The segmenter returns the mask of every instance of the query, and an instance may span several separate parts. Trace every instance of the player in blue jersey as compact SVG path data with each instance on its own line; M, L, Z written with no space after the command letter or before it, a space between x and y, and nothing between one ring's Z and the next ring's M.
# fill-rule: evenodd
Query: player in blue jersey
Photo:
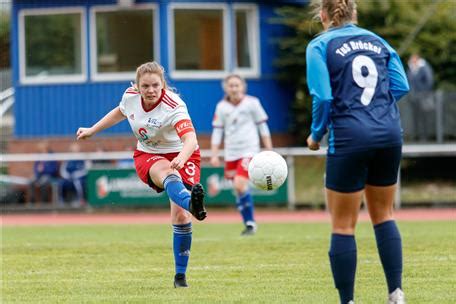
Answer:
M378 250L388 286L388 303L405 303L402 287L402 250L401 237L393 217L393 204L401 156L402 134L397 101L408 92L409 88L403 66L396 52L387 42L377 35L355 25L357 17L355 0L322 0L319 7L319 15L325 31L310 42L306 53L308 87L313 100L311 133L306 141L311 150L318 150L324 133L329 132L326 168L326 196L332 222L332 233L329 254L330 263L335 285L338 290L341 303L353 303L357 253L354 232L363 195L365 196L369 214L374 227Z

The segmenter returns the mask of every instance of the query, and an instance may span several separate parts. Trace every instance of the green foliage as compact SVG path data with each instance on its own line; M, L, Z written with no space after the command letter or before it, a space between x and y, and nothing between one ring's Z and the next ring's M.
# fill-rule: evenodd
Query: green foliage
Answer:
M2 10L0 10L0 68L5 68L10 66L10 60L9 56L10 50L10 17L9 12Z
M430 11L430 17L401 55L405 64L412 52L418 52L429 61L435 72L436 83L439 87L454 88L456 83L456 42L456 24L454 20L456 13L454 2L450 1L394 0L371 0L369 1L358 1L358 9L359 25L375 32L389 42L395 50L405 47L404 43L409 35L414 32L419 24L424 21L426 14ZM311 121L311 99L307 92L306 75L305 49L312 38L323 29L317 20L313 19L313 15L309 7L281 7L276 10L278 17L270 22L282 24L289 28L291 34L279 42L280 54L276 64L281 69L280 79L289 82L296 89L296 98L292 108L292 132L299 145L303 145L309 133Z
M311 104L312 102L307 90L306 71L306 48L309 42L313 39L315 35L322 31L322 27L313 18L312 13L309 9L293 7L282 7L277 10L278 17L270 22L282 24L290 28L292 32L290 36L282 38L279 43L280 51L276 64L279 68L279 79L290 83L295 89L295 99L291 109L292 114L291 131L295 139L297 144L303 145L310 129L311 119Z
M9 40L10 24L10 16L8 12L0 10L0 39L3 41L5 39Z
M456 52L456 22L453 21L456 16L456 7L453 1L443 0L432 1L412 0L405 1L397 0L374 0L370 1L359 1L358 9L359 13L359 25L375 32L387 40L396 50L400 50L405 47L404 53L400 54L404 62L409 58L412 53L416 52L420 53L422 57L429 61L434 70L437 85L447 87L452 85L455 89L456 81L456 58L454 55ZM404 45L405 41L408 37L422 21L424 25L411 42L410 45ZM429 19L426 18L429 13ZM378 18L382 16L385 18Z
M5 303L337 303L338 297L332 280L327 254L330 231L330 223L261 224L258 234L248 239L238 236L243 224L211 224L203 223L194 225L192 252L188 273L189 288L185 290L174 290L172 283L174 273L171 231L170 225L118 225L18 227L2 227L2 278L0 302ZM409 303L453 303L456 296L456 246L453 221L441 222L399 222L404 246L404 289ZM358 262L355 302L364 303L384 303L386 299L386 284L376 248L372 227L369 223L360 223L357 228Z
M25 33L28 38L26 42L26 48L30 53L28 57L28 67L39 67L40 70L44 69L49 70L56 67L71 69L74 64L74 58L76 58L76 51L80 47L77 42L78 24L78 19L71 15L58 15L40 16L28 16L25 23Z

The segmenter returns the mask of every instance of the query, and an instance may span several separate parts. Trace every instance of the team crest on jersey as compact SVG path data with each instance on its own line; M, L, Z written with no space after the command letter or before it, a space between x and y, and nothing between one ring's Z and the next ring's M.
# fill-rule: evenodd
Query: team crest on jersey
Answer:
M162 122L158 121L157 119L149 118L146 124L146 127L152 128L156 128L158 129L162 126Z

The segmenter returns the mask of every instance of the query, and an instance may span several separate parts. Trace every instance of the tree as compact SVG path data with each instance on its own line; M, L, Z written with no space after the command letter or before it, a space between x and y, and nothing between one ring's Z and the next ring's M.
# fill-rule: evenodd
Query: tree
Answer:
M2 69L10 67L10 55L9 57L10 49L10 17L9 12L8 12L4 10L0 10L0 69Z
M396 0L372 0L368 1L358 1L358 7L359 25L375 32L384 38L396 49L400 49L407 37L416 30L426 12L430 9L434 10L428 19L401 56L403 60L407 60L412 52L418 52L429 61L435 71L436 82L439 87L450 88L456 88L456 47L456 22L453 21L455 14L454 2L450 1ZM309 133L311 121L311 99L308 93L306 75L305 51L310 40L323 30L318 21L313 16L312 7L284 6L276 10L278 17L270 21L281 24L289 28L291 34L279 41L280 55L276 62L280 70L280 79L289 83L295 88L296 96L291 108L292 114L291 130L296 140L296 144L303 145Z

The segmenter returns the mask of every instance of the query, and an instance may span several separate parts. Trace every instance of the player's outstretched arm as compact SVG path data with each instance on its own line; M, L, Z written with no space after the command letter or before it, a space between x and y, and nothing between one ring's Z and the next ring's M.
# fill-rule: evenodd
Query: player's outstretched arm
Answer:
M101 131L110 127L120 122L126 118L122 113L118 107L116 107L106 115L90 128L84 128L82 127L77 130L77 140L82 140L87 139Z

